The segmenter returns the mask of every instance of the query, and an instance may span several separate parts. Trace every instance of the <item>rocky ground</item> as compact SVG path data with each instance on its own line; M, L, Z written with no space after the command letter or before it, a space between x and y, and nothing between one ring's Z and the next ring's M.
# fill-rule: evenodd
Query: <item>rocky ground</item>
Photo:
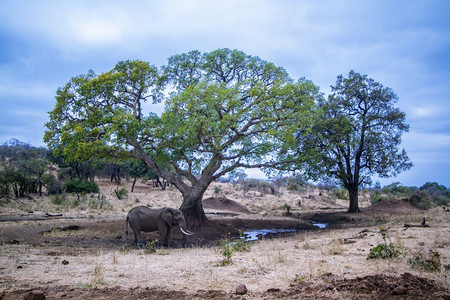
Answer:
M62 208L51 205L47 199L13 201L0 207L0 299L23 299L27 296L38 298L43 295L48 299L325 299L450 299L449 280L450 250L450 213L438 208L428 211L417 210L404 200L387 201L371 206L362 198L362 213L348 214L345 210L346 203L320 191L309 191L305 193L282 191L275 195L267 195L258 191L243 193L237 187L221 184L205 196L204 205L210 220L208 226L194 229L195 235L188 238L188 248L181 248L181 234L174 229L171 248L157 248L156 253L146 254L144 249L135 249L131 235L125 236L125 217L128 210L135 205L176 206L180 196L172 189L161 191L142 184L124 200L114 199L113 186L103 181L101 191L108 201L107 208ZM254 229L291 229L291 232L272 234L252 243L244 252L232 252L232 262L221 264L224 258L221 241L238 238L239 232ZM379 225L389 228L390 238L404 253L399 258L366 260L371 248L382 241L378 231ZM425 257L430 251L439 253L441 271L428 271L408 264L408 259L419 253ZM327 223L327 228L321 230L311 222ZM147 240L157 239L158 233L144 234ZM428 227L419 227L425 216ZM288 215L285 203L291 207ZM405 222L415 227L404 227Z

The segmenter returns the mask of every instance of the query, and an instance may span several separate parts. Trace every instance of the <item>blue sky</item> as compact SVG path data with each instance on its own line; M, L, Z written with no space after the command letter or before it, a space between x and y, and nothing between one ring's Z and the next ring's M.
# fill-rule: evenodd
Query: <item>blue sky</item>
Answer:
M405 185L420 186L429 180L450 187L450 30L450 1L286 1L240 0L216 1L201 0L195 1L180 0L174 1L44 1L0 0L1 7L0 14L0 144L13 137L36 146L44 145L42 140L49 111L53 109L55 92L72 77L86 72L91 69L98 73L109 70L119 61L129 59L141 59L157 66L165 64L169 56L197 49L203 52L223 48L237 49L262 58L285 68L293 78L305 77L311 80L327 95L339 74L347 75L350 70L365 74L393 90L399 96L398 107L406 113L410 131L404 135L402 144L414 164L413 168L395 178L380 181L384 185L398 180Z

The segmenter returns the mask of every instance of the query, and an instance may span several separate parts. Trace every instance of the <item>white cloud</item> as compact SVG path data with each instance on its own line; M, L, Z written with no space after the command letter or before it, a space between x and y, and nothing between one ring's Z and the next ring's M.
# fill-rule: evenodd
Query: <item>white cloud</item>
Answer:
M437 107L433 106L425 106L421 107L415 107L412 111L412 117L421 118L427 118L435 116L437 114L439 114L439 110Z

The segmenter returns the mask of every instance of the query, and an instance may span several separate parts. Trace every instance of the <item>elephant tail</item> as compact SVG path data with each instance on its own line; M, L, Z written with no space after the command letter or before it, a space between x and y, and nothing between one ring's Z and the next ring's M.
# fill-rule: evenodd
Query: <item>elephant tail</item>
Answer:
M129 218L127 215L126 222L126 232L125 233L127 237L128 235L128 228Z

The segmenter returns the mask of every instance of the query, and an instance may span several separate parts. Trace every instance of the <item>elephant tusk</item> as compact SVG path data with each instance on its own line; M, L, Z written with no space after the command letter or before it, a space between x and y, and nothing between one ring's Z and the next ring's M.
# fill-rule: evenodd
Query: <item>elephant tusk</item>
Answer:
M180 229L181 230L183 234L188 235L192 235L195 234L187 230L184 230L181 226Z

